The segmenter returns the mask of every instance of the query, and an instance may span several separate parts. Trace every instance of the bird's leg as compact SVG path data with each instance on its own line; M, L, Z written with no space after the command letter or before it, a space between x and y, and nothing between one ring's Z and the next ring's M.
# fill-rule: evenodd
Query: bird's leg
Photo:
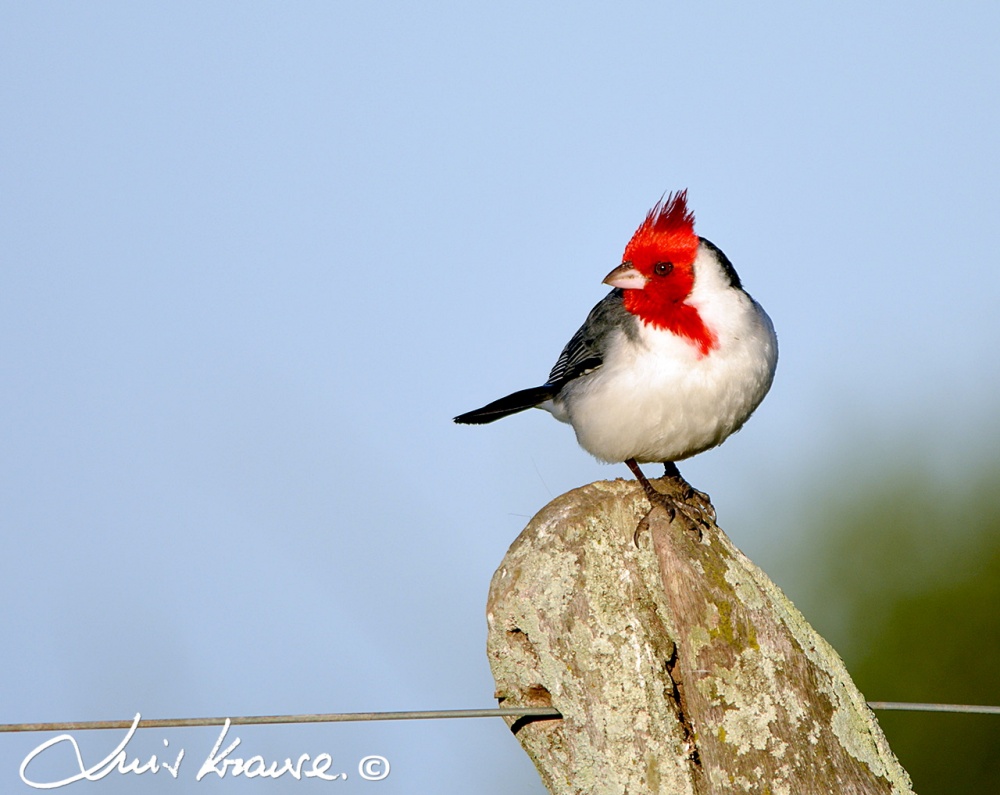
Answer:
M715 513L708 496L693 489L681 476L673 462L665 462L665 478L671 481L674 486L669 494L656 490L645 476L634 459L624 461L637 478L651 504L662 507L667 513L672 523L680 512L687 520L690 528L699 541L702 537L702 527L707 527L714 523ZM633 537L634 545L639 546L639 536L643 528L648 526L648 516L638 526Z
M631 470L642 487L649 501L653 507L660 506L667 512L670 522L674 522L679 505L674 499L665 494L654 489L634 459L629 458L624 462ZM642 531L648 527L648 514L639 523L633 535L633 544L639 549L639 537Z
M665 494L656 490L645 476L635 459L630 458L625 461L625 463L633 473L643 489L650 502L654 505L659 505L665 509L670 516L672 522L676 514L675 502Z
M665 477L675 482L680 496L664 493L656 490L645 476L634 459L627 459L625 463L637 478L651 504L662 508L667 511L672 523L678 512L682 513L701 537L699 526L708 526L715 521L715 512L707 495L693 489L681 476L673 462L665 462L666 471ZM638 535L643 523L641 523L633 538L638 547Z
M714 523L716 519L716 513L709 496L705 493L693 488L682 476L673 461L664 462L664 478L668 479L677 484L681 492L683 500L688 503L692 503L708 518L710 523Z

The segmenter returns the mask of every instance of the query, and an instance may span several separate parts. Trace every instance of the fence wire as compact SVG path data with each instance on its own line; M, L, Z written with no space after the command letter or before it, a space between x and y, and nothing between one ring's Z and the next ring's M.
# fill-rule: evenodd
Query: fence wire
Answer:
M259 725L411 720L511 717L541 719L559 719L563 717L558 710L548 707L512 707L510 708L415 711L300 714L290 715L160 719L141 719L137 728L179 728L217 726L229 721L231 725ZM64 732L131 728L139 716L130 720L0 724L0 733L60 731ZM878 701L869 701L868 706L874 710L886 710L973 714L1000 714L1000 706Z

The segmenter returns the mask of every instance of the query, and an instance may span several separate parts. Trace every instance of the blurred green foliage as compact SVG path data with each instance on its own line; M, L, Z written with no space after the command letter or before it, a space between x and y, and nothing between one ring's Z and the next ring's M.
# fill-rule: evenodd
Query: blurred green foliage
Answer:
M1000 467L987 467L970 476L945 479L928 471L882 472L809 504L803 511L799 546L794 561L782 567L786 590L814 626L841 654L857 685L869 700L934 702L1000 705ZM876 714L892 748L913 779L915 791L921 795L956 795L1000 792L1000 717L880 711Z

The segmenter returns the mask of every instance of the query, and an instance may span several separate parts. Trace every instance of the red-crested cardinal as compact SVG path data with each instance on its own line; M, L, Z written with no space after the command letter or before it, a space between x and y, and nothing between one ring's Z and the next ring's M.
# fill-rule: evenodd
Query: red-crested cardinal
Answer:
M592 311L564 348L544 385L522 390L453 419L460 424L485 424L532 407L544 408L556 418L573 425L580 446L602 461L627 463L651 501L666 505L673 516L672 501L652 488L637 464L662 461L666 475L680 483L684 499L696 498L700 508L715 517L707 496L693 490L681 477L674 463L716 446L742 427L770 389L777 362L777 340L771 321L761 306L744 290L732 264L719 248L694 233L694 216L688 209L684 190L656 203L626 246L622 262L603 281L613 289Z

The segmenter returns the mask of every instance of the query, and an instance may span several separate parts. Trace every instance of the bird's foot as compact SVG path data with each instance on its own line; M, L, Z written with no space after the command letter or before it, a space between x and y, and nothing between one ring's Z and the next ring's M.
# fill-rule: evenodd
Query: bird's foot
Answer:
M692 521L697 523L701 527L709 527L715 524L716 516L714 508L711 503L707 501L695 501L693 505L690 501L682 503L684 505L685 513Z
M705 527L716 523L716 512L708 495L689 486L684 491L681 498L681 504L686 515Z
M701 541L703 533L702 528L710 526L711 522L708 518L708 514L701 509L675 496L651 488L645 493L653 509L660 508L666 512L670 523L674 522L678 515L682 516L688 529L697 541ZM639 538L643 530L648 528L648 515L638 525L632 539L636 547L639 547Z
M694 488L681 476L675 464L671 462L664 462L665 470L664 479L673 484L680 497L681 503L687 510L685 514L700 524L707 526L716 522L717 516L709 495ZM691 515L691 512L697 514L697 518Z
M674 465L669 465L665 478L671 486L671 493L659 491L653 487L634 460L629 460L625 462L636 476L652 506L662 508L667 514L671 523L676 519L678 514L682 515L698 540L702 538L702 529L715 523L715 512L708 495L696 490L682 478ZM643 520L637 528L633 538L634 543L638 546L638 536L647 523Z

